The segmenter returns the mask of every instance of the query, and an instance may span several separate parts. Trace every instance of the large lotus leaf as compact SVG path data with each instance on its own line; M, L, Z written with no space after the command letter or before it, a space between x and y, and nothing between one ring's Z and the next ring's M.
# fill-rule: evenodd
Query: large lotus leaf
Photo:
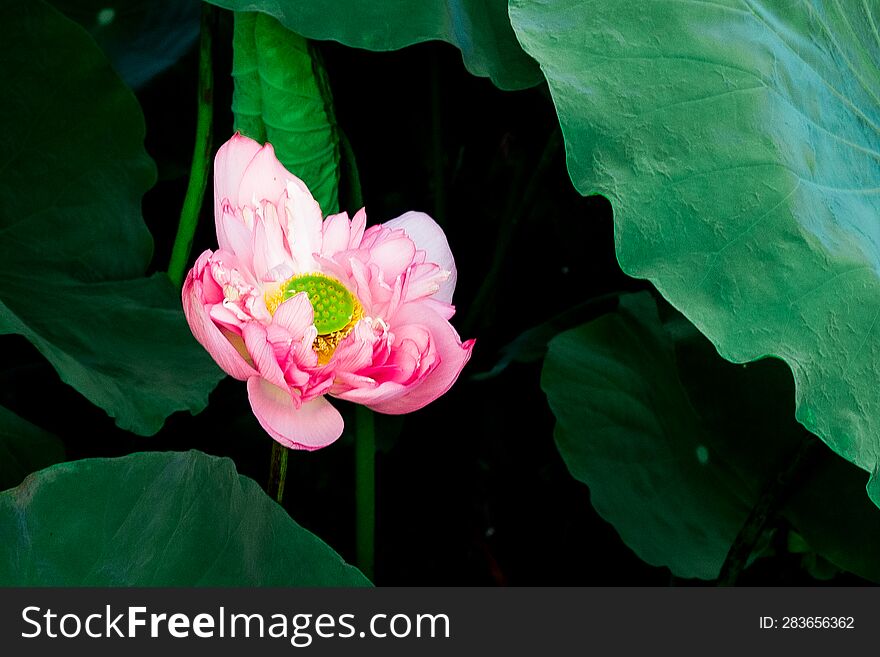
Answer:
M725 358L739 363L774 354L789 363L796 380L797 418L848 460L873 473L880 457L880 275L880 146L880 5L874 2L787 2L763 0L616 2L593 0L510 0L510 17L522 45L539 61L548 80L566 140L570 174L579 192L605 194L614 206L617 255L625 272L652 280L661 292L711 339Z
M619 311L558 335L550 343L541 381L557 421L555 434L558 447L572 475L590 487L592 504L598 513L616 528L625 542L647 563L668 566L677 576L715 578L737 532L747 516L755 489L741 491L738 475L725 460L716 458L713 435L705 430L676 374L673 349L662 329L653 300L646 294L624 298Z
M474 75L489 77L501 89L521 89L536 85L542 80L536 62L523 52L511 28L505 0L336 0L331 3L308 0L208 0L213 4L236 11L259 11L276 17L289 29L310 39L338 41L348 46L379 51L388 51L431 40L443 40L457 47L462 53L466 68Z
M128 85L136 88L142 86L155 76L177 62L195 42L199 32L200 0L127 0L115 3L104 0L50 0L53 5L88 30L107 55L114 68Z
M155 179L154 165L143 149L144 121L135 98L112 71L89 34L41 1L0 0L0 56L5 66L0 97L0 199L0 334L21 333L47 357L63 379L115 418L121 427L145 434L156 433L167 416L177 410L200 411L221 373L191 336L182 313L178 295L164 274L144 279L153 243L140 215L140 199Z
M277 156L286 168L305 182L320 205L325 215L338 212L340 147L339 135L332 107L332 97L323 66L306 39L287 29L274 18L265 13L236 13L233 45L234 53L233 74L235 85L232 105L235 121L235 129L257 141L272 143Z
M712 344L681 316L672 311L674 319L665 321L664 328L675 349L677 373L707 432L713 436L716 455L735 469L743 486L743 494L749 500L789 465L803 443L812 437L794 418L794 387L790 369L778 359L766 359L746 365L735 365L721 359ZM823 447L801 462L800 470L780 512L805 539L810 549L840 568L880 583L880 511L864 494L867 477L864 471Z
M653 564L668 566L678 576L715 578L735 536L763 489L789 464L810 435L792 417L792 378L786 365L771 358L747 366L733 365L719 358L713 346L676 312L662 322L654 302L647 294L623 296L619 310L557 336L551 341L541 381L557 420L556 443L573 476L590 486L593 505L640 557ZM840 567L876 581L880 579L880 512L864 495L865 473L826 450L808 465L781 511L813 549Z
M64 449L62 443L55 435L38 427L0 405L0 491L18 485L28 474L64 460Z
M16 586L361 586L370 584L358 570L346 564L329 546L300 526L251 479L238 475L231 461L193 451L186 453L140 453L117 459L90 459L57 465L28 477L19 487L0 494L0 585Z

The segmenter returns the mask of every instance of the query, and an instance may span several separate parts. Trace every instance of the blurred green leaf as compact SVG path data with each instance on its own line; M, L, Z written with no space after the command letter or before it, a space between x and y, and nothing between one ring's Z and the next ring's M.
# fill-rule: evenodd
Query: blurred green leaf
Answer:
M556 443L573 476L590 487L593 506L620 534L625 543L650 564L668 566L677 576L715 579L734 538L765 486L784 468L810 434L792 418L793 388L789 369L778 360L768 359L742 367L722 360L709 341L675 311L663 305L664 322L652 297L646 293L623 296L618 311L566 332L551 341L541 381L557 420ZM864 496L865 473L829 451L805 473L780 511L815 551L839 567L880 582L880 511Z
M654 302L648 294L621 297L620 310L557 336L550 343L541 382L557 421L555 436L560 451L572 475L590 487L592 503L597 512L617 529L625 543L650 565L666 565L679 577L714 578L750 508L751 494L757 493L754 479L743 495L738 475L715 453L714 437L706 432L676 375L673 350L660 324Z
M670 317L664 318L664 329L674 345L678 375L709 433L718 438L716 447L721 457L735 469L742 481L768 482L797 448L798 442L809 439L810 435L794 418L795 391L790 369L778 359L766 359L746 365L731 364L719 357L715 348L690 322L664 304ZM840 568L880 583L880 512L865 494L867 473L829 451L810 468L802 484L794 488L781 513L798 531L813 551ZM805 564L814 577L822 571L821 559L808 555Z
M523 52L511 28L506 0L375 0L368 2L357 0L338 0L331 5L311 0L209 0L212 4L236 11L260 11L276 17L289 29L310 39L338 41L348 46L378 51L388 51L431 40L443 40L461 50L467 71L475 75L490 78L501 89L510 90L527 88L539 84L542 79L536 62Z
M35 474L17 488L0 494L0 534L5 538L0 550L0 582L8 586L362 586L370 584L357 569L346 564L329 546L297 524L249 478L238 475L232 462L193 451L186 453L140 453L118 459L91 459L61 464ZM74 513L71 509L71 500L77 500Z
M155 180L154 165L143 149L144 121L135 98L120 81L88 34L42 1L22 2L0 0L0 53L6 74L0 94L0 122L7 127L0 137L0 334L17 333L27 338L53 365L62 379L114 417L120 427L144 434L156 433L167 416L177 410L201 411L222 373L191 336L182 313L179 296L164 273L143 278L152 253L152 240L140 216L140 198Z
M101 47L117 72L127 85L138 88L179 60L195 42L199 32L200 0L127 0L115 3L111 0L51 0L51 4L87 30Z
M332 107L332 97L324 69L317 55L306 39L290 31L270 15L257 13L236 13L233 45L234 53L233 74L235 85L232 107L235 119L235 129L257 141L272 143L278 158L287 169L305 182L320 205L325 215L338 212L340 139Z
M38 427L0 405L0 491L18 485L29 474L64 460L64 448L60 440L53 434Z
M768 0L720 0L711 3L668 0L645 3L569 0L510 0L510 17L522 46L539 61L548 80L566 140L570 175L580 193L607 195L614 207L617 256L625 272L652 280L663 295L713 341L724 358L741 363L774 354L789 363L796 381L797 418L843 457L871 473L880 467L880 273L880 242L875 221L879 213L880 51L877 44L880 4L865 2L772 2ZM876 485L873 500L880 505L880 485Z

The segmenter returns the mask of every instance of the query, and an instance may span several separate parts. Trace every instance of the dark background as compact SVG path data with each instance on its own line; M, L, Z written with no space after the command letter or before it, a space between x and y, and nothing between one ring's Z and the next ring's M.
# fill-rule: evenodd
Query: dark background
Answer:
M648 284L625 277L614 258L612 211L606 199L580 197L568 178L557 118L545 86L507 93L465 71L458 50L437 42L390 53L372 53L323 42L319 47L330 77L338 123L348 136L357 159L369 223L384 222L408 210L428 211L445 229L459 268L454 324L465 338L477 338L473 359L449 394L409 417L378 417L376 584L385 585L697 585L672 577L667 569L651 567L636 557L591 507L588 488L570 477L553 441L554 420L539 385L541 362L515 363L493 379L474 380L498 362L500 349L526 330L579 303L614 292L647 289ZM157 436L144 438L118 430L110 418L59 381L51 367L22 338L4 337L8 350L3 402L65 439L69 459L124 455L138 450L197 450L233 458L241 473L266 483L271 442L252 416L243 383L227 378L213 392L208 409L198 416L175 414ZM184 58L137 91L147 121L147 149L159 167L159 182L144 198L144 217L156 240L153 270L166 269L187 181L195 127L197 52L193 47ZM295 519L353 562L354 556L354 470L352 438L348 430L338 442L314 453L292 452L284 505ZM231 16L222 11L215 41L215 149L231 135ZM780 584L817 583L800 569L796 558L782 554L758 561L745 575L741 583ZM209 187L192 256L215 247ZM352 426L352 407L334 400ZM831 582L848 585L859 580L847 575ZM51 415L39 405L51 395ZM340 209L355 212L343 194Z

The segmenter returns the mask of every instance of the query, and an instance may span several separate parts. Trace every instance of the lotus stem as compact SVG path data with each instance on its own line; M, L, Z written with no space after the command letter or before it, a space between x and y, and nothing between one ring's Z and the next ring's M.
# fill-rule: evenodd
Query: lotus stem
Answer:
M273 441L270 463L270 469L269 478L267 486L267 493L280 504L282 504L287 471L289 449L277 442Z
M197 118L195 143L189 181L184 200L177 232L173 246L168 272L169 277L178 289L182 286L203 201L209 173L212 150L213 95L212 44L212 28L214 20L214 7L203 2L201 17Z
M365 576L372 580L374 576L375 536L375 426L373 412L365 406L357 405L356 410L355 451L356 474L355 478L356 498L356 563Z
M794 488L802 481L816 461L816 457L822 450L822 444L817 437L811 435L802 443L788 463L772 480L767 483L759 498L736 537L721 568L717 582L717 586L734 586L748 563L761 535L769 524L776 519Z

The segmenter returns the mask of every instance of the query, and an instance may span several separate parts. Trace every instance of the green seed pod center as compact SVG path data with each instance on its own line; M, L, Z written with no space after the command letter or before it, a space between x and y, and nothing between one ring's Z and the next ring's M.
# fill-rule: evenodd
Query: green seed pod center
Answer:
M353 296L342 283L332 278L319 274L307 274L294 277L283 285L282 303L301 292L307 293L314 312L314 323L319 335L327 335L344 329L351 321L355 312L356 302Z

